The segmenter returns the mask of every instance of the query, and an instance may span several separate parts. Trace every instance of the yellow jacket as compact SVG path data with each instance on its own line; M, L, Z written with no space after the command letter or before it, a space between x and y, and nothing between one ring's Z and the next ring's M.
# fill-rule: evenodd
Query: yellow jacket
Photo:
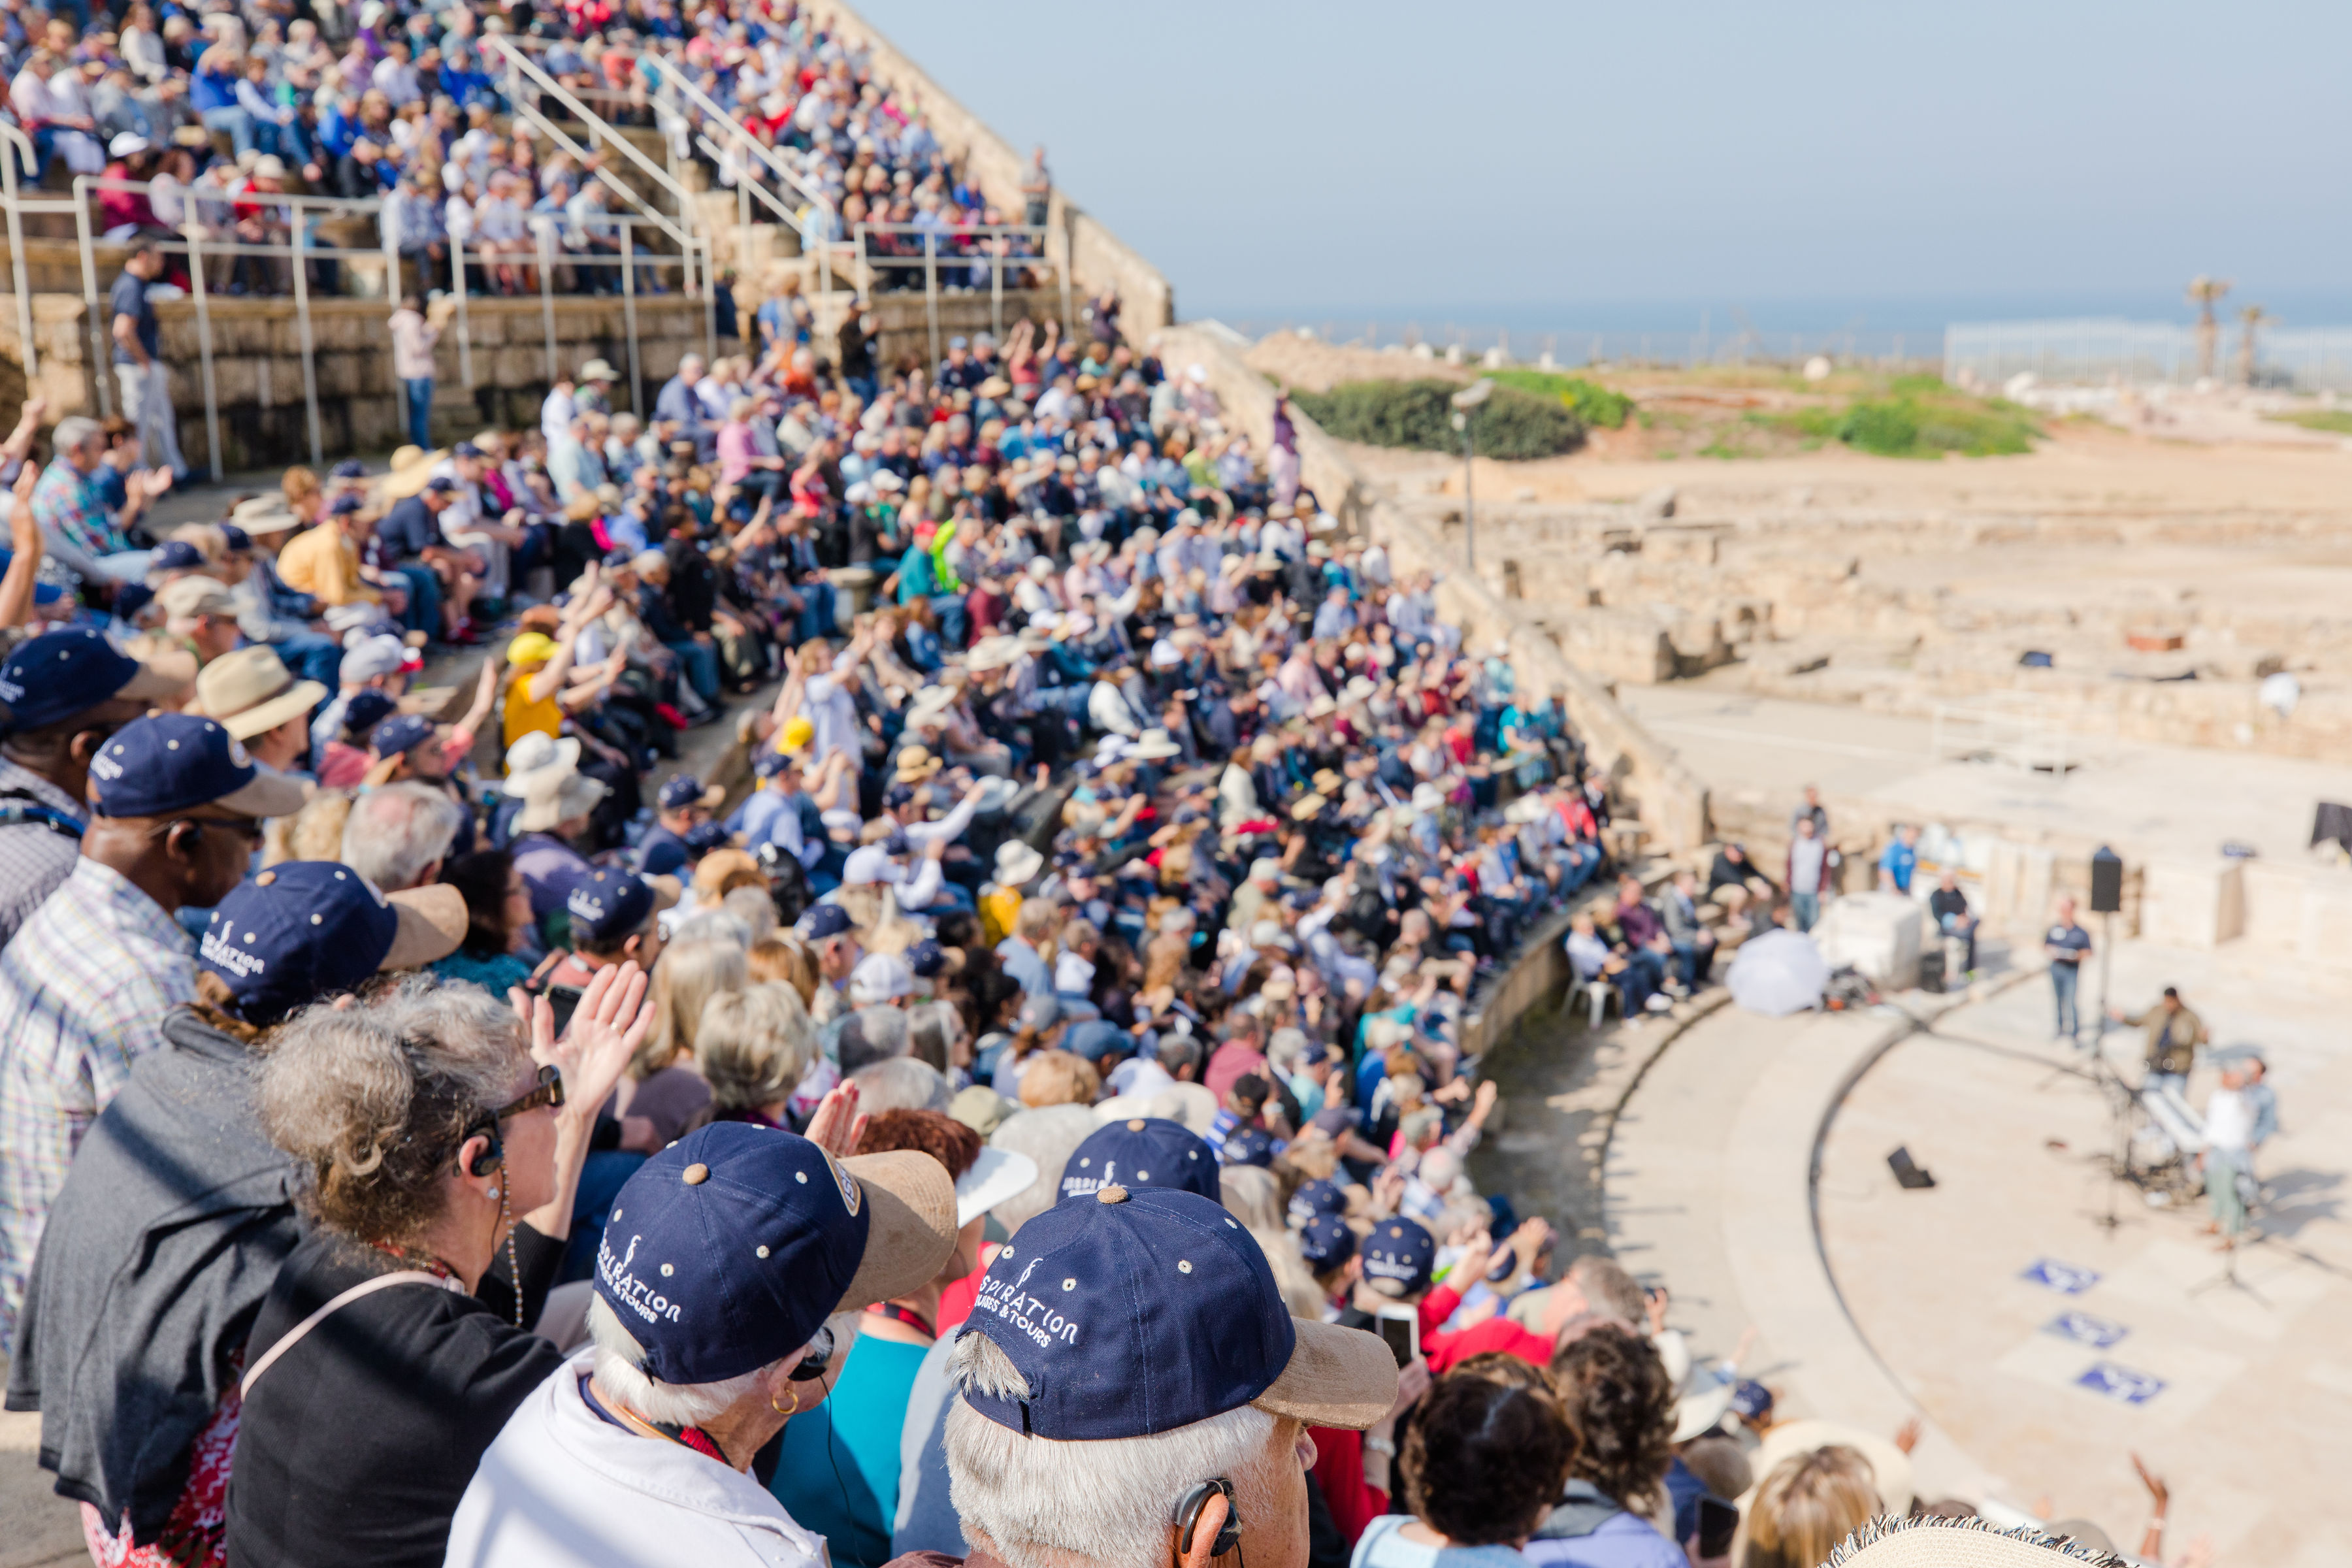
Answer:
M360 578L357 548L341 528L331 521L322 521L295 536L283 546L277 560L278 576L289 587L317 598L323 605L337 606L358 602L378 602L382 595Z

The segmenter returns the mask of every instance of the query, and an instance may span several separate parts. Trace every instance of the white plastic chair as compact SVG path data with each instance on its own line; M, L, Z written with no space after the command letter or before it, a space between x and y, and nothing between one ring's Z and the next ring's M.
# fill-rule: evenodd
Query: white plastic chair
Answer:
M1607 1010L1614 1006L1622 1017L1622 999L1621 991L1605 974L1590 980L1574 979L1570 988L1568 1005L1573 1011L1583 998L1589 1005L1589 1026L1596 1030L1602 1026Z

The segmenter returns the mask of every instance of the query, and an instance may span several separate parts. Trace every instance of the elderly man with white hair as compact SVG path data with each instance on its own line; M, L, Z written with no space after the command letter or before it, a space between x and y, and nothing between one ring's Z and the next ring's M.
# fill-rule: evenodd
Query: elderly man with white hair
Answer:
M1111 1186L1062 1202L1032 1220L993 1258L948 1367L958 1394L946 1416L946 1449L954 1501L973 1565L1011 1568L1201 1568L1235 1551L1255 1568L1304 1568L1308 1557L1307 1474L1317 1456L1308 1426L1364 1430L1391 1414L1399 1388L1395 1362L1378 1338L1360 1331L1291 1318L1264 1253L1221 1205L1191 1191Z
M425 784L404 781L364 791L354 799L342 833L340 859L386 893L424 886L437 880L441 867L465 821L463 812L446 793Z
M525 1400L483 1458L453 1520L446 1563L468 1568L614 1568L655 1562L821 1566L829 1561L824 1538L800 1525L750 1472L754 1457L797 1415L820 1404L838 1370L840 1340L826 1320L918 1290L936 1277L958 1247L958 1198L945 1166L929 1154L908 1151L838 1159L821 1145L775 1129L723 1121L698 1130L650 1159L618 1194L600 1247L588 1326L593 1348L566 1363Z

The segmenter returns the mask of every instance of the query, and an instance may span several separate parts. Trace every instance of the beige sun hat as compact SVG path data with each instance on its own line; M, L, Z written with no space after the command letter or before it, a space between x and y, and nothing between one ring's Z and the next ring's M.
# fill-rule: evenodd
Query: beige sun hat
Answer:
M245 742L309 712L329 695L323 684L310 680L297 681L273 648L264 645L234 650L202 668L196 679L197 704L205 714L219 720L232 737Z
M1170 731L1163 727L1154 727L1144 731L1139 740L1127 754L1137 761L1159 761L1181 755L1182 748L1172 741Z
M1035 878L1044 868L1044 858L1041 852L1021 839L1009 839L997 849L995 859L995 881L1003 888L1019 888Z
M1956 1519L1925 1514L1916 1518L1880 1517L1864 1523L1833 1551L1825 1568L2124 1568L2126 1560L2081 1542L2058 1539L2030 1528L2005 1530L1981 1518Z
M393 945L378 966L379 973L416 969L454 953L464 942L469 928L469 915L462 893L453 884L436 883L383 895L398 920Z
M608 795L608 785L567 768L559 770L545 770L532 778L523 795L525 805L515 819L514 827L520 832L546 831L567 820L588 814Z
M965 658L965 668L971 672L982 672L1008 668L1021 651L1021 641L1017 637L998 635L985 637L972 647Z
M902 748L898 756L896 782L904 785L924 782L941 771L945 764L942 758L933 755L925 746L910 745Z
M215 579L193 574L163 585L154 597L170 619L189 619L198 616L233 616L236 611L236 602L226 587Z
M864 1254L836 1310L847 1311L913 1293L929 1282L953 1255L958 1235L956 1190L945 1166L930 1155L916 1151L894 1151L838 1160L840 1169L857 1182L870 1217Z
M503 793L515 797L528 796L541 781L576 771L583 743L575 738L558 739L538 730L520 735L508 750L506 760L507 775L501 785Z
M282 497L261 496L238 503L232 509L231 521L248 534L268 534L286 531L300 526L300 521L288 509Z

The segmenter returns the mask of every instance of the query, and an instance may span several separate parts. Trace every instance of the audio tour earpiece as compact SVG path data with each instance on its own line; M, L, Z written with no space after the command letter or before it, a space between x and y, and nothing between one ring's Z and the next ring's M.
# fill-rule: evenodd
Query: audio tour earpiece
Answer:
M1237 1550L1243 1528L1234 1500L1233 1485L1228 1479L1218 1478L1200 1483L1184 1496L1178 1507L1176 1521L1178 1530L1177 1556L1180 1563L1192 1552L1196 1526L1211 1498L1223 1494L1227 1505L1224 1521L1211 1544L1210 1557L1220 1558Z
M503 1162L502 1143L494 1124L487 1130L487 1146L471 1156L464 1170L466 1175L478 1179L488 1175L499 1168Z

